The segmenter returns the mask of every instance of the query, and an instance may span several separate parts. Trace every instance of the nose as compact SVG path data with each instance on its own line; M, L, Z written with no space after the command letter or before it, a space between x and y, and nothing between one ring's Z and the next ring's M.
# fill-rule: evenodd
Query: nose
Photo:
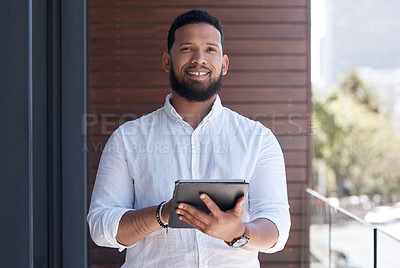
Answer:
M192 64L205 65L207 64L207 59L206 61L205 53L199 49L197 49L193 52L191 62Z

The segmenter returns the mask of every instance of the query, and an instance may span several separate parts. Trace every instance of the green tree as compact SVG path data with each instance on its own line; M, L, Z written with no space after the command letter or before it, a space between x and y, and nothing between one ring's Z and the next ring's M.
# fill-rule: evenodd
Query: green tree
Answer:
M333 173L338 196L342 197L345 193L345 181L351 182L354 187L354 194L371 194L378 193L386 196L400 190L400 170L396 165L400 159L398 152L400 145L399 137L394 133L390 120L380 113L377 101L371 97L370 91L354 71L348 77L344 79L340 87L327 97L323 99L315 97L313 101L314 114L313 112L315 134L313 138L314 150L314 159L325 161L327 168Z

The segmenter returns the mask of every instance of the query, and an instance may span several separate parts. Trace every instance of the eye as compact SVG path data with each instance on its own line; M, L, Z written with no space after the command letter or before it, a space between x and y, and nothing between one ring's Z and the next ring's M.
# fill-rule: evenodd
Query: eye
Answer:
M218 51L214 48L210 47L207 49L207 51L212 52L216 52Z
M189 47L184 47L180 50L185 51L190 51L193 50Z

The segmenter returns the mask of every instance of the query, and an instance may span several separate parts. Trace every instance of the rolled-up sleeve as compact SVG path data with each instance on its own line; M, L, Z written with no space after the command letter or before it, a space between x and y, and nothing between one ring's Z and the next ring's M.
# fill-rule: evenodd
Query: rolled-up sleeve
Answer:
M273 222L276 226L279 232L279 237L275 245L271 248L261 251L267 253L273 253L283 249L288 239L291 224L288 201L285 166L283 154L280 146L277 140L270 130L266 130L267 134L262 136L262 141L259 148L259 155L252 178L251 177L249 188L249 198L250 220L261 218L266 218Z
M120 219L125 213L133 208L134 194L134 183L132 178L129 173L125 150L123 140L123 136L119 128L112 134L103 150L98 169L92 195L89 211L87 218L92 239L97 245L102 246L117 248L121 251L126 248L116 241L116 237Z

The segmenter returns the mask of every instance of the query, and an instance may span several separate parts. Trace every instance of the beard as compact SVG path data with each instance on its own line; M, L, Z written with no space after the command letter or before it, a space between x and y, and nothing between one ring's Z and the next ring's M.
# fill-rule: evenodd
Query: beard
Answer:
M173 68L171 63L170 80L170 85L173 91L174 91L179 95L189 101L194 102L202 102L208 100L222 89L222 70L219 77L216 81L212 81L208 83L197 81L190 81L186 82L184 81L180 82Z

